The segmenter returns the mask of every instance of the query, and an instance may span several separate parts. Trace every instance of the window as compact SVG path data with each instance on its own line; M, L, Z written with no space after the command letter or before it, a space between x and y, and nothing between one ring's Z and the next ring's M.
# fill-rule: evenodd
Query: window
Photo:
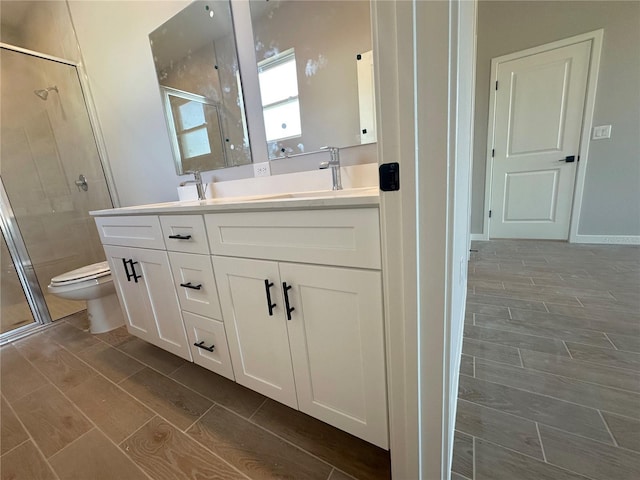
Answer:
M179 171L190 170L209 170L213 168L220 168L227 165L225 141L218 104L212 100L202 96L164 86L160 86L164 100L165 116L169 130L173 153L178 166Z
M268 142L297 137L301 136L301 126L296 63L294 48L281 53L259 63L258 68L259 80L266 134Z
M170 99L174 116L175 128L183 160L211 153L204 108L206 104L190 100L175 96L171 96Z

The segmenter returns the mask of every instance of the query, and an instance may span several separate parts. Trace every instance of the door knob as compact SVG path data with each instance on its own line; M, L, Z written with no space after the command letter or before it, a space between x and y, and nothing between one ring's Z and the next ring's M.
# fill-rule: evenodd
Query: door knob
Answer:
M576 161L576 156L572 155L571 156L567 156L563 159L559 160L559 161L568 163L572 163ZM578 158L579 160L579 157Z

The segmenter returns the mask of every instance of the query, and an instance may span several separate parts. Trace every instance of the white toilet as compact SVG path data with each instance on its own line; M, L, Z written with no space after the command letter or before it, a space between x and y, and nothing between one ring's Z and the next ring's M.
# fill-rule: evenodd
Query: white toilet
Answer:
M104 261L83 267L54 277L48 287L49 292L62 298L73 300L87 300L87 310L91 333L103 333L114 329L124 324L124 320L111 275L108 263Z

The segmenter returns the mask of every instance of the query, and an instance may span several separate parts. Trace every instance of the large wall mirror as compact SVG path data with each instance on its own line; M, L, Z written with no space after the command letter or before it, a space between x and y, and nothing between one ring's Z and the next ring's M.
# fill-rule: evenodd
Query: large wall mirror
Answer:
M178 175L189 171L204 171L251 163L251 155L234 32L229 2L216 0L208 2L199 0L194 2L149 35L158 81L160 86L165 114Z
M250 7L264 122L270 159L314 151L326 145L342 147L375 142L376 136L370 4L369 0L336 1L314 0L250 0Z

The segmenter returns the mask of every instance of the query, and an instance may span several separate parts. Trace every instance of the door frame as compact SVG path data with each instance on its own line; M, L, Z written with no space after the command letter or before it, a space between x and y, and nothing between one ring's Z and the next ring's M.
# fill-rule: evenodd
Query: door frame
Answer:
M591 133L593 126L593 118L595 106L596 92L604 33L604 29L599 29L594 31L563 39L491 59L491 70L487 144L486 158L484 216L483 227L483 234L475 238L479 240L490 240L490 225L488 213L491 207L492 193L492 177L493 165L492 150L494 146L495 116L496 92L494 87L497 77L497 68L499 64L516 59L587 41L591 41L590 63L588 73L586 93L579 147L579 152L580 161L577 163L575 185L571 210L568 243L578 243L578 231L587 167Z
M399 162L400 190L380 193L383 288L391 466L393 479L449 479L452 456L462 319L452 316L456 303L464 305L459 286L466 283L467 240L469 235L468 208L469 181L456 181L463 169L469 175L472 155L469 130L473 125L473 89L477 0L420 1L371 1L378 137L378 163Z

